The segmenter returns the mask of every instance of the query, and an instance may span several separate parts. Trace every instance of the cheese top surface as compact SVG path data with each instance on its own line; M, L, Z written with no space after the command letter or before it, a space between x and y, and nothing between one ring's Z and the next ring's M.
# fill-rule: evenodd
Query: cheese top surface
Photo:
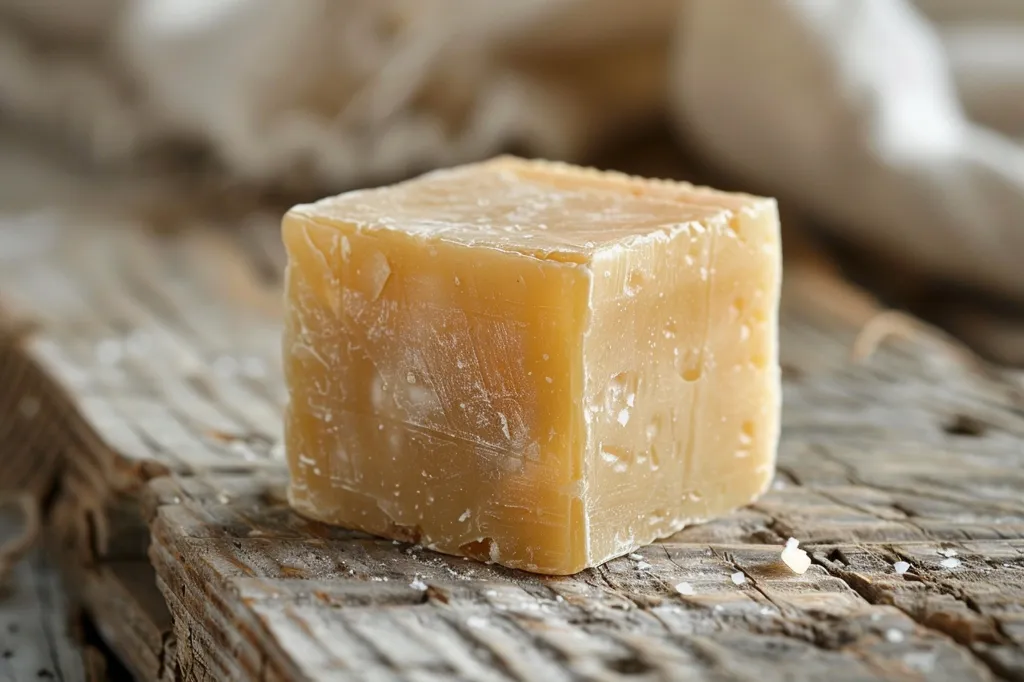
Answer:
M633 244L639 240L663 238L675 232L701 226L705 220L726 220L735 212L757 212L773 208L775 201L746 195L726 193L682 183L646 180L617 173L596 171L554 162L526 161L511 157L501 157L487 162L437 171L388 187L355 191L293 208L291 214L326 224L344 224L364 232L397 231L427 239L436 239L483 248L493 248L556 261L586 263L600 250Z

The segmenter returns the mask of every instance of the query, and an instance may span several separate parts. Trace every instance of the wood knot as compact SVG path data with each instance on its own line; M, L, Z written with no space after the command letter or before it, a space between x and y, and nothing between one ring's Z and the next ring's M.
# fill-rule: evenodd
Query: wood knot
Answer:
M987 424L978 418L963 414L955 415L943 425L943 431L950 435L968 437L980 437L984 435L988 428Z
M632 676L635 675L645 675L653 671L652 666L647 662L636 655L615 659L608 661L608 667L619 674Z

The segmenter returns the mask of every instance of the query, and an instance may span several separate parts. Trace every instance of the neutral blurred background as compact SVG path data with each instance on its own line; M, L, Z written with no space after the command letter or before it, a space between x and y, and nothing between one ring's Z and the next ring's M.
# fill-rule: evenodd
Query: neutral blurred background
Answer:
M396 180L418 172L509 151L702 181L779 197L789 226L805 226L842 247L852 272L890 300L953 329L991 357L1007 363L1024 363L1024 325L1018 319L1024 281L1024 3L1014 0L379 0L0 0L0 204L8 221L82 202L140 212L140 222L172 223L201 216L231 221L263 206L269 215L290 202Z

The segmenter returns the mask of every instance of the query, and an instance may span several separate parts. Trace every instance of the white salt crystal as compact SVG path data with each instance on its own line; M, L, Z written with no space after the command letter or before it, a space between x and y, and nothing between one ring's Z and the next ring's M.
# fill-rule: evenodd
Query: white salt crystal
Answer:
M470 518L471 514L471 510L467 508L460 516L458 520L461 522L464 522Z
M640 555L636 553L632 553L628 555L628 558L635 561L639 561L643 559L642 555Z
M893 566L897 575L902 575L906 573L911 567L909 563L904 561L898 561L893 564Z
M682 595L689 596L694 595L694 590L691 584L687 582L680 582L673 587L678 593Z
M958 555L957 551L953 549L939 549L938 554L945 557L953 557Z
M951 569L959 567L962 563L959 559L955 558L946 558L941 561L940 564L943 568Z
M731 574L731 578L732 582L736 585L742 585L746 580L745 575L741 572L736 572Z
M644 561L640 561L639 563L638 561L636 568L641 571L647 570L651 568L651 564L648 563Z
M423 591L427 590L427 584L420 579L416 578L411 582L409 586L414 590Z
M471 616L473 617L468 618L466 622L467 626L471 628L478 628L483 627L487 624L487 620L484 618L476 616Z
M905 637L903 632L895 628L891 628L886 630L885 634L885 638L888 642L893 643L899 643L904 641Z
M781 559L793 572L802 575L807 571L811 563L811 559L804 550L794 547L788 547L781 552Z
M799 541L796 539L791 537L787 540L785 545L786 549L796 549L799 545Z

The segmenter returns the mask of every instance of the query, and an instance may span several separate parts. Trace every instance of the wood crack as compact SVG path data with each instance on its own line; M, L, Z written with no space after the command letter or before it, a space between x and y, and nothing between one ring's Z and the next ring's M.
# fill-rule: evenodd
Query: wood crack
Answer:
M745 582L749 582L754 589L767 601L775 607L781 614L786 614L789 610L774 600L757 582L755 576L748 571L744 569L726 552L725 553L719 552L712 548L713 554L729 564L735 572L741 573L745 577Z
M966 632L958 626L957 620L943 617L930 617L926 611L923 615L918 609L909 608L891 593L856 574L847 564L840 568L835 561L821 557L819 552L811 550L813 564L820 566L834 577L842 581L869 603L877 605L894 606L911 618L920 626L949 638L992 674L1001 679L1017 679L1011 672L992 662L990 658L979 654L974 645L982 641L972 637L970 631ZM978 615L983 615L981 611L971 606L960 594L939 582L929 580L919 575L918 579L935 588L941 593L950 596ZM898 550L890 549L904 560L914 558L901 554Z

